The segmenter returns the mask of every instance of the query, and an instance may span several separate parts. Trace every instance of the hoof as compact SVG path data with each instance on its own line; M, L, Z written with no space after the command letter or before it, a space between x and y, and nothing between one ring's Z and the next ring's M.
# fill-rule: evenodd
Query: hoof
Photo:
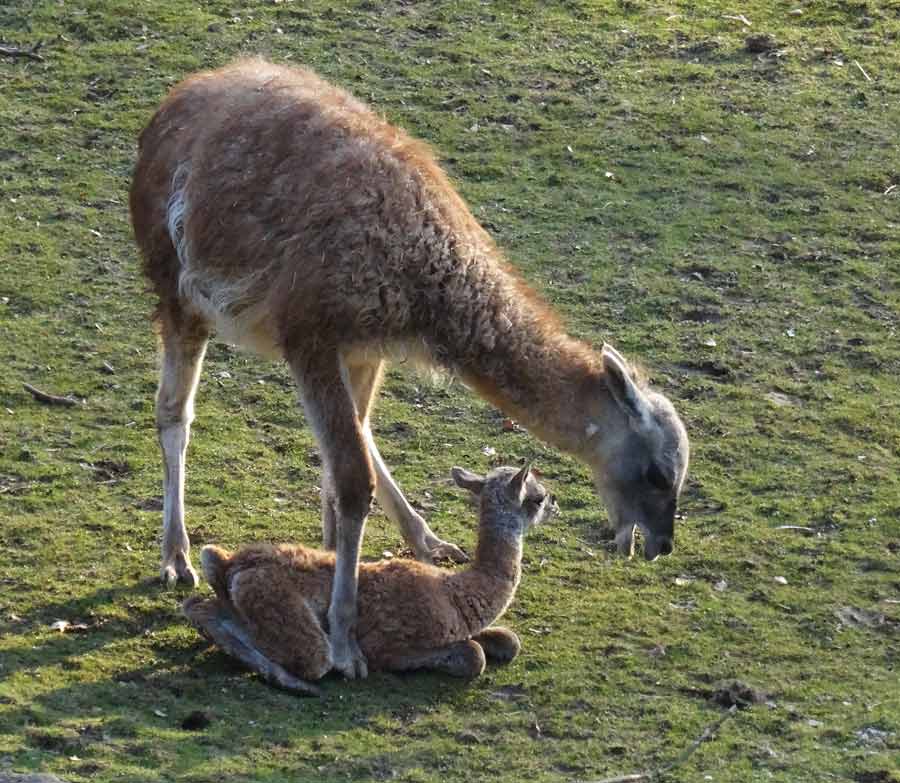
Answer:
M179 552L179 553L163 562L161 569L161 580L167 587L172 588L181 583L192 589L199 585L199 578L196 572L191 565L189 558L186 554Z
M464 551L454 544L436 539L437 540L427 542L424 546L416 548L416 556L419 561L429 563L434 563L442 561L450 561L456 563L464 563L468 562L470 558Z
M369 673L366 659L355 640L349 640L345 648L341 650L332 644L331 658L333 670L338 672L348 679L365 679Z

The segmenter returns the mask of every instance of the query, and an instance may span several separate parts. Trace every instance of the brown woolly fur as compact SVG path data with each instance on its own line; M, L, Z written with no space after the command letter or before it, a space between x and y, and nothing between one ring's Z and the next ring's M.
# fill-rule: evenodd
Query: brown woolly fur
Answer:
M311 340L370 351L373 345L430 360L462 376L487 398L536 426L559 417L539 408L561 397L547 393L548 386L570 397L573 374L586 379L602 374L600 358L590 347L565 336L556 315L503 258L449 182L428 146L388 123L344 91L327 84L310 71L277 66L258 60L244 60L220 70L196 75L176 86L142 135L131 205L135 232L144 254L144 269L161 301L161 311L179 314L198 300L211 306L198 308L213 320L241 322L272 352L292 353ZM183 167L186 209L182 230L186 240L180 261L170 235L167 212L179 167ZM551 369L535 384L518 369L524 361ZM228 225L223 231L222 208L227 205Z
M467 570L455 572L410 560L397 559L359 565L357 639L370 667L383 670L430 668L466 676L480 674L485 658L506 662L517 654L520 642L510 630L487 627L501 616L513 598L521 574L522 538L527 528L542 521L553 510L548 494L525 469L497 468L485 479L457 470L472 482L464 484L481 495L479 542L475 560ZM203 630L210 621L210 611L236 616L259 654L301 677L317 680L332 668L325 626L335 568L334 554L301 546L257 544L231 554L215 546L204 547L202 558L204 572L218 597L198 608L196 602L184 605L186 614Z
M324 543L337 551L330 620L336 660L349 676L365 676L365 663L352 638L359 552L364 524L374 495L421 559L466 557L457 546L439 539L408 503L377 450L368 419L387 358L409 358L448 370L542 438L588 461L610 512L621 551L630 553L636 524L644 530L648 559L672 552L675 505L687 470L688 446L685 430L669 401L636 383L627 361L609 347L600 352L568 336L554 313L508 264L452 186L427 146L384 120L352 96L308 71L251 59L192 76L173 88L142 134L130 201L134 232L144 257L144 270L158 296L164 361L157 398L157 420L165 465L163 579L196 583L183 516L185 462L194 393L209 333L288 362L322 453Z

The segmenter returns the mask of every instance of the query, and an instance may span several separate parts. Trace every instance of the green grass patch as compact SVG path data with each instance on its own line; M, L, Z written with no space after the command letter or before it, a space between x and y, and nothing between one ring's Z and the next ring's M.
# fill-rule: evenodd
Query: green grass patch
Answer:
M737 678L765 694L762 702L739 712L667 778L680 781L900 781L900 145L900 8L873 0L804 3L490 2L141 2L31 0L0 6L3 43L44 42L42 62L0 57L0 652L0 769L50 771L73 781L589 780L660 766L680 755L723 711L710 696ZM474 212L578 335L638 357L685 416L694 451L674 556L652 565L617 560L585 470L521 432L504 432L501 417L457 384L436 386L394 369L378 403L377 434L396 476L442 536L472 548L474 515L446 479L453 463L479 470L534 454L563 511L527 543L524 582L507 620L524 638L521 658L469 685L434 676L375 675L360 683L327 682L323 700L299 700L268 688L204 645L178 614L181 595L157 586L160 466L154 427L155 343L127 215L127 193L138 133L169 86L193 70L222 64L241 53L312 66L434 145ZM206 361L189 459L188 524L195 544L319 540L316 450L284 368L215 344ZM377 513L366 531L366 556L402 546L398 531ZM22 383L86 400L75 408L41 407ZM199 732L180 728L195 709L212 718ZM748 52L746 38L771 35L769 52ZM78 634L52 630L58 619L89 626Z

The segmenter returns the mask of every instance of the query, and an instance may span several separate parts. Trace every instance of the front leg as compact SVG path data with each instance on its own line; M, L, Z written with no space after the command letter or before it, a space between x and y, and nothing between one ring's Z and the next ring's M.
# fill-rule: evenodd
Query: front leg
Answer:
M294 356L288 361L299 386L301 400L309 423L319 443L324 472L334 500L334 522L323 519L327 544L330 528L334 529L335 571L328 614L328 631L334 668L349 678L366 677L368 672L365 658L355 639L357 607L358 566L363 532L373 497L375 480L362 431L349 390L343 379L345 374L337 350L325 352L320 350L314 355L305 354Z
M329 550L334 551L336 547L337 533L337 503L333 481L327 469L323 466L321 485L323 548Z
M466 562L469 558L460 548L453 544L442 540L433 533L425 521L409 504L400 488L394 480L375 443L370 429L369 418L383 374L383 364L380 360L353 364L349 367L348 376L356 410L376 476L376 498L387 516L400 527L403 537L420 561L431 563L436 560L447 559L457 562Z
M518 654L521 649L521 643L518 636L510 629L500 626L494 626L485 629L480 633L471 638L483 648L487 659L493 663L504 664L511 662Z
M484 651L478 643L471 639L428 651L414 651L392 655L382 661L382 668L396 672L404 672L420 670L434 671L457 677L469 679L477 677L484 671L486 660Z
M417 559L424 562L431 563L437 560L447 559L459 563L467 562L469 558L459 547L436 536L423 518L411 506L390 473L388 468L380 454L370 431L366 429L366 441L376 474L376 498L387 516L400 527L403 537L414 552Z

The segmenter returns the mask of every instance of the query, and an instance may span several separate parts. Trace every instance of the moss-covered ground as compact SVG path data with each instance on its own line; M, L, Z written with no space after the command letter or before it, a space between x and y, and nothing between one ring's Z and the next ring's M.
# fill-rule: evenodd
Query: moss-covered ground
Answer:
M737 679L763 695L663 777L679 781L898 781L900 773L900 5L876 0L532 2L425 1L121 2L94 0L21 0L0 5L1 42L25 47L43 39L42 61L0 57L0 771L46 770L74 781L590 780L659 767L680 756L723 712L711 695ZM327 681L323 700L302 700L271 689L204 645L179 615L180 594L157 584L160 469L152 410L156 376L155 340L127 217L127 191L139 131L168 87L192 70L221 64L242 52L310 65L435 146L473 211L578 335L639 358L684 414L694 452L673 556L652 564L615 557L584 468L518 431L458 384L436 385L395 369L381 396L376 433L395 474L441 535L472 548L473 513L447 481L451 464L480 469L534 455L563 512L528 541L523 585L507 620L524 638L521 658L469 685L432 675ZM284 368L219 345L212 346L201 385L188 470L188 523L194 542L319 540L316 451ZM366 534L366 556L402 547L397 529L376 513ZM40 405L23 389L23 382L85 401L71 408ZM211 719L205 729L184 730L182 720L199 709ZM51 628L58 619L87 627L72 633Z

